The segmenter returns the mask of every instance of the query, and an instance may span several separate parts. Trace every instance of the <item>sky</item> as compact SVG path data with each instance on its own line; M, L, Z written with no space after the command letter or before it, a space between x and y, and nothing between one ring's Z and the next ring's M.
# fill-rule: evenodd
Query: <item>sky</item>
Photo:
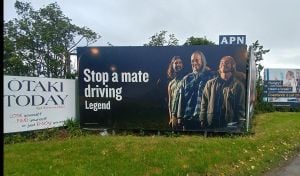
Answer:
M266 68L300 68L300 14L299 9L300 5L300 1L294 0L277 1L271 0L183 0L87 0L83 1L65 0L30 0L32 1L24 0L21 2L30 2L35 10L44 7L50 3L57 2L64 14L71 19L73 24L81 27L85 26L100 34L102 37L92 46L107 46L108 42L115 46L140 46L149 42L151 36L160 31L165 30L170 34L174 34L177 39L179 39L179 44L183 44L190 36L199 37L204 37L218 44L219 42L219 35L246 35L247 45L250 45L257 40L266 49L270 49L270 52L264 55L264 60L260 63ZM17 17L14 5L15 0L4 0L4 18L5 22Z

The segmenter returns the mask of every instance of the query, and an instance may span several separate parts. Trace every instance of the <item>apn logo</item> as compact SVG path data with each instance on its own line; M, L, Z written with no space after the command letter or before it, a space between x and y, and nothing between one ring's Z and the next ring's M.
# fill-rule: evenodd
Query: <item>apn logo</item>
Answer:
M220 35L219 38L219 45L241 45L246 44L246 35Z

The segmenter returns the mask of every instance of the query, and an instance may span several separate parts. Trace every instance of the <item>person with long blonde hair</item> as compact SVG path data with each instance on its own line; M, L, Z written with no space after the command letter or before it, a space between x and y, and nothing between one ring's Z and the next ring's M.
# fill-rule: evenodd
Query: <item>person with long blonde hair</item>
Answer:
M182 80L183 74L182 76L183 63L180 57L178 56L177 56L172 57L172 58L167 71L168 78L171 80L168 85L168 100L169 120L169 125L173 128L171 129L176 129L177 127L177 114L179 95L179 90L181 86L182 82Z

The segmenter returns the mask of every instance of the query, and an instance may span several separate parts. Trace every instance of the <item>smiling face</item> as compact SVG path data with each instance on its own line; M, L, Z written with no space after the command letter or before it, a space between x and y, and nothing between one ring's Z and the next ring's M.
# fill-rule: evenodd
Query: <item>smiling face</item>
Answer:
M200 72L200 71L202 68L203 64L201 56L199 53L194 53L191 57L191 63L193 72Z
M182 70L183 66L182 60L181 59L177 59L173 62L172 66L175 73L176 71L176 73Z
M234 61L232 57L226 56L227 57L223 57L220 61L219 68L220 73L226 73L233 72L235 65Z
M292 80L294 77L294 73L292 71L288 71L286 74L286 80Z

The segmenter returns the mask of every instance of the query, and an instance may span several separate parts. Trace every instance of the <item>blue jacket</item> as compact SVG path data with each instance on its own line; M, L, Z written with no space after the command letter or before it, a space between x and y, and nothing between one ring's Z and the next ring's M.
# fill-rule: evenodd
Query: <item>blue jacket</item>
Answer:
M209 79L213 78L214 74L208 70L204 70L206 71L195 73L190 73L184 77L182 81L182 85L179 94L179 99L178 106L177 117L182 118L189 120L195 118L193 119L198 119L200 112L200 108L202 97L202 93L204 88L206 84Z

